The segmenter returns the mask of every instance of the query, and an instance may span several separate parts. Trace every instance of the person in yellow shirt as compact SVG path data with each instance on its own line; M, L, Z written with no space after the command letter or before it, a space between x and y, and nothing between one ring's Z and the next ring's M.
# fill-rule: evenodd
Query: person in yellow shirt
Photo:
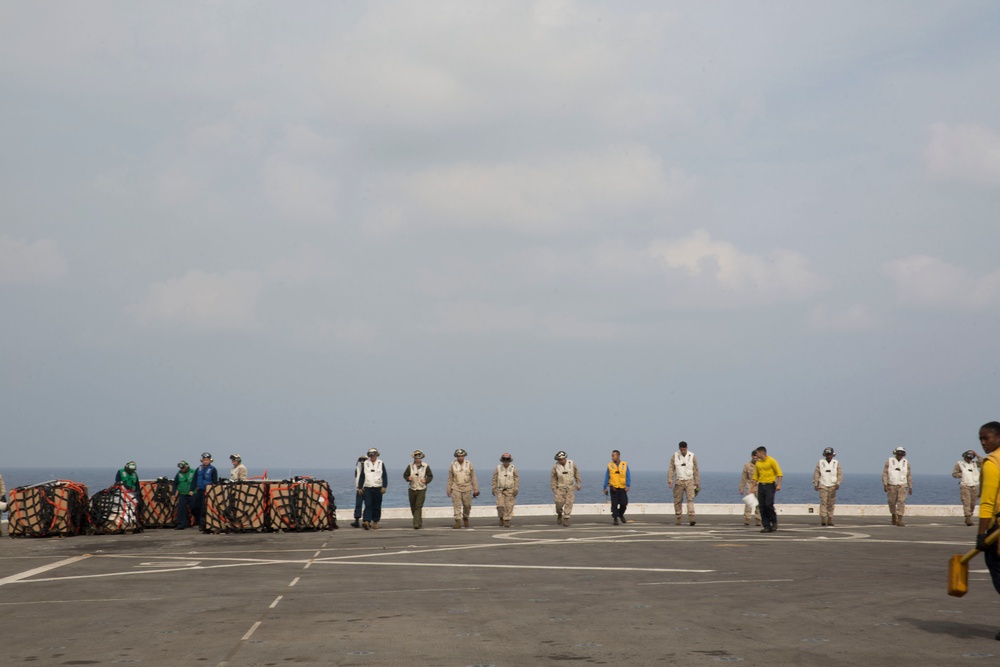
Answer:
M994 421L982 426L979 431L979 439L986 456L983 460L981 469L979 523L976 541L976 548L984 553L985 561L995 589L1000 594L1000 555L997 550L997 543L987 546L985 542L986 536L997 529L996 515L1000 505L1000 422ZM995 636L995 640L1000 640L1000 631Z
M774 458L767 455L766 447L762 446L756 449L757 459L755 466L751 491L757 495L763 527L761 533L775 532L777 528L777 519L774 504L775 492L780 491L783 474L778 463Z

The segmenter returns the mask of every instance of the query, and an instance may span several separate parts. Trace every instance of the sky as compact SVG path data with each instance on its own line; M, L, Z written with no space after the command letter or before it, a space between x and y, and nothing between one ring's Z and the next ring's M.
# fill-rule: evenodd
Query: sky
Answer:
M915 474L949 473L963 450L978 447L978 427L1000 417L1000 40L1000 5L994 2L461 2L279 3L0 3L0 466L165 466L211 451L218 462L239 451L248 467L348 467L371 446L401 470L415 447L442 468L459 446L482 469L508 450L523 469L547 469L560 448L585 469L601 469L615 447L634 468L665 470L679 440L687 441L704 471L738 471L754 447L764 444L787 472L810 472L824 447L834 446L846 472L880 472L893 447L905 446Z

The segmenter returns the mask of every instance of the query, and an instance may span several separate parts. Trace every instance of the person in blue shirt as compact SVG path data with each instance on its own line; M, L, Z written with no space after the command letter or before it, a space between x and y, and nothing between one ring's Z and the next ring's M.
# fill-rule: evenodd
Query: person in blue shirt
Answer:
M201 457L201 465L195 470L195 493L191 507L192 514L194 515L201 529L204 530L206 523L205 500L205 493L209 485L214 484L218 482L218 471L212 464L213 458L210 452L204 452Z

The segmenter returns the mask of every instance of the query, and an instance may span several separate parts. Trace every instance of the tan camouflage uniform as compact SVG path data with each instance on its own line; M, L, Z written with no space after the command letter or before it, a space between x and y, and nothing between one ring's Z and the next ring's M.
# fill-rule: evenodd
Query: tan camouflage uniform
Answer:
M818 489L820 500L820 511L821 525L833 525L833 516L836 499L837 490L842 481L843 476L839 461L832 459L828 462L824 457L817 464L814 470L813 481L814 488Z
M409 482L408 495L414 529L420 529L422 525L422 509L425 501L427 484L431 482L433 477L430 467L422 463L411 463L404 471L403 479Z
M893 525L904 526L905 505L908 489L912 494L912 477L907 458L898 459L894 456L888 459L884 467L882 478L883 484L886 492Z
M689 451L683 457L679 451L672 454L668 474L668 485L672 485L676 523L680 525L685 494L687 498L687 510L690 524L695 525L695 511L694 507L695 489L700 486L700 477L696 457Z
M448 485L451 495L456 523L461 520L467 524L470 515L473 496L479 492L478 483L473 465L466 459L461 464L457 461L452 462L449 468Z
M501 462L496 468L492 477L492 492L496 497L497 512L500 525L509 527L516 501L516 497L519 490L519 476L516 468L512 463L505 467Z
M563 464L556 462L551 471L551 485L554 495L555 507L557 515L557 524L562 525L568 525L572 511L575 498L575 490L581 487L582 483L579 471L572 460L567 460Z
M744 496L750 492L755 468L754 461L748 461L743 467L739 489L740 496ZM759 504L755 505L752 513L750 505L744 504L744 525L750 526L750 522L752 515L755 519L755 525L760 526L761 522L760 509Z
M962 502L966 525L973 525L972 517L979 494L979 486L980 468L977 461L974 459L968 462L964 460L957 462L953 470L952 476L960 481L960 497Z

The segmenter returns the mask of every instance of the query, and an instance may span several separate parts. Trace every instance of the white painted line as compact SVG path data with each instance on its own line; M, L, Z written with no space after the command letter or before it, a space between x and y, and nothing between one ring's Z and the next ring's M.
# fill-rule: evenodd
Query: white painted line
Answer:
M615 571L630 572L663 572L686 573L710 573L716 571L708 569L643 568L635 567L560 566L481 564L431 563L362 561L355 562L340 560L323 560L316 563L335 565L388 566L415 567L477 568L499 569L548 570L596 571L607 572Z
M249 639L255 631L262 623L261 621L257 621L248 631L241 639L241 641L245 641Z
M84 560L90 557L90 553L79 556L70 558L43 566L42 566L0 579L0 586L10 583L15 583L32 576L39 574L67 565Z
M318 550L314 553L313 557L314 559L316 558L322 554L322 550Z
M296 584L300 579L300 577L297 577L293 579L289 585L289 587L294 587Z
M721 580L699 581L678 581L656 582L639 583L636 585L648 585L652 586L659 585L691 585L714 584L756 583L789 582L795 581L792 579L764 579L762 580Z
M271 603L272 604L268 607L272 609L276 607L279 602L283 597L284 596L280 595Z
M201 561L170 561L168 562L142 562L134 567L195 567L199 565Z
M39 582L60 581L67 580L114 577L121 576L142 575L155 573L178 572L188 572L215 569L254 566L284 563L284 561L269 562L229 563L220 565L158 569L136 570L117 572L59 577L38 578L25 581L13 581L9 583L29 584Z
M309 569L309 568L313 561L309 561L311 562L307 562L304 566L303 569Z
M25 602L0 602L0 606L28 605L41 604L55 604L78 603L98 603L124 601L131 602L143 602L160 600L165 598L155 598L144 597L140 598L118 598L96 599L77 599L55 600L23 601Z

